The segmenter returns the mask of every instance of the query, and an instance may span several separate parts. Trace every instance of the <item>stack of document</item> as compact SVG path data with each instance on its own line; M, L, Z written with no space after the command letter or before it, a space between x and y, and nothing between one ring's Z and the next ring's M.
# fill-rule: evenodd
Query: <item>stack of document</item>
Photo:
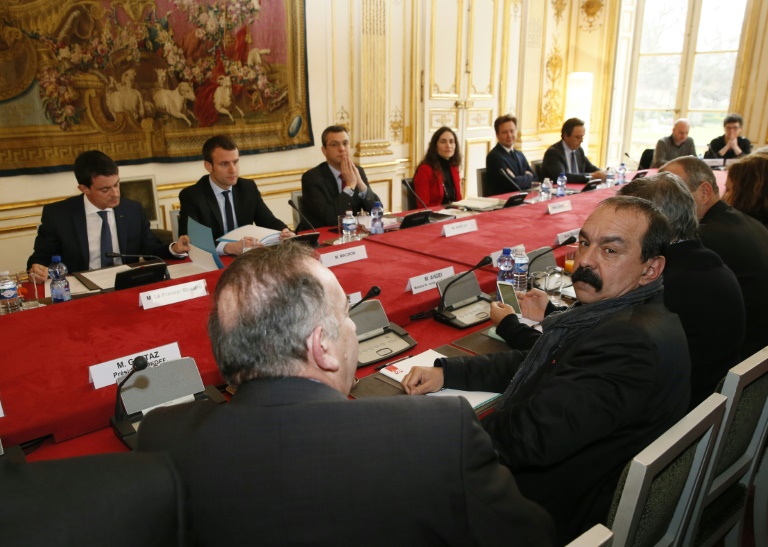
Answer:
M479 211L488 211L500 208L504 205L505 201L495 198L475 197L471 197L458 201L452 202L450 206Z
M245 237L250 237L258 240L261 244L266 246L273 245L280 243L280 231L269 229L251 224L236 229L219 238L218 242L234 242L242 240Z
M359 226L363 228L366 231L370 232L372 216L368 215L360 215L356 217ZM385 231L395 229L398 227L398 221L396 217L394 218L384 216L383 219L383 226Z
M414 366L429 367L433 367L436 359L446 356L434 350L428 350L422 353L391 364L381 370L381 374L391 380L393 380L399 384ZM494 406L495 402L501 395L500 393L477 391L467 391L444 388L437 392L428 394L428 396L460 396L465 398L478 414Z

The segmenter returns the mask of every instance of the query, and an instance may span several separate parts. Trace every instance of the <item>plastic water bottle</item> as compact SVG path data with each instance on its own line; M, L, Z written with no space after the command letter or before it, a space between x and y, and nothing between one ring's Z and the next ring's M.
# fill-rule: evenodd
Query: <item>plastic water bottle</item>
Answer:
M618 175L616 181L616 185L622 185L626 183L626 168L624 163L621 163L621 164L618 170Z
M23 305L18 295L18 286L16 280L11 278L8 271L0 271L0 315L3 315L19 311Z
M613 187L616 182L616 174L615 170L611 167L608 167L606 174L606 187Z
M71 300L70 287L66 277L68 270L65 264L61 260L60 256L57 255L52 257L52 262L49 266L49 275L52 280L51 285L51 295L53 303L65 302Z
M541 184L541 197L542 201L548 200L551 198L552 184L549 178L544 178L544 180Z
M497 263L499 268L497 280L502 281L514 282L514 265L515 263L511 253L511 248L504 248L502 254L498 259ZM501 302L501 296L497 288L497 300Z
M565 173L561 173L557 180L557 194L556 192L557 197L564 197L566 194L566 188L567 178Z
M519 292L526 292L528 284L528 275L529 259L526 254L524 246L522 244L516 248L514 256L513 283L514 281L515 290Z
M380 202L376 201L371 211L371 221L370 234L384 234L383 217L384 212L382 206Z
M343 229L343 242L357 241L357 235L358 223L351 210L347 210L344 218L342 223Z

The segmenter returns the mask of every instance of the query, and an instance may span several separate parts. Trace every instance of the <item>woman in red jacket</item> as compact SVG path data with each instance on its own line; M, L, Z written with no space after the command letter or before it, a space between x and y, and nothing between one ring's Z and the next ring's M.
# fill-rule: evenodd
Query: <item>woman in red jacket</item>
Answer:
M417 168L414 178L414 186L416 194L429 206L441 205L462 199L459 172L459 168L462 160L455 133L450 128L443 126L434 133L424 158Z

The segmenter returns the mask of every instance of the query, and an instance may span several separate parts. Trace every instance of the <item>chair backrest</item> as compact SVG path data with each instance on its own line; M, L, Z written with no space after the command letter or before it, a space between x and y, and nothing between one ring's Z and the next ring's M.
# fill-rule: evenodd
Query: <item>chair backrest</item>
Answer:
M183 485L169 457L161 453L117 453L30 463L8 463L0 459L0 536L4 547L36 545L109 546L165 546L185 544L185 528Z
M178 241L179 235L179 227L178 229L179 221L180 209L172 209L169 213L169 219L170 217L172 235L173 241Z
M727 398L726 412L708 468L705 475L702 494L697 501L685 539L694 540L701 524L704 509L722 494L738 483L742 486L742 491L746 492L751 486L765 440L768 424L768 347L761 350L728 371L720 391Z
M485 168L480 168L476 170L477 180L477 191L479 197L486 197L490 195L490 191L487 186L487 175L486 177L487 169Z
M293 202L303 213L301 201L302 199L302 190L291 191L291 199ZM293 220L293 224L294 230L298 229L301 222L301 217L297 211L292 208Z
M566 547L611 547L613 540L613 532L602 524L597 524L569 543Z
M649 148L644 150L641 156L638 166L638 170L650 169L653 160L654 150L653 148Z
M542 166L543 160L535 160L530 162L530 164L533 169L536 176L537 180L542 181Z
M164 247L168 247L174 241L172 231L158 228L151 228L152 233Z
M401 182L403 191L402 198L402 202L404 205L403 210L406 211L415 210L413 209L422 208L417 203L417 201L413 191L409 190L408 185L410 188L415 190L413 186L413 178L403 178Z
M650 546L679 544L694 505L694 501L701 488L704 476L725 411L726 397L714 393L629 462L620 480L607 522L613 532L616 545Z

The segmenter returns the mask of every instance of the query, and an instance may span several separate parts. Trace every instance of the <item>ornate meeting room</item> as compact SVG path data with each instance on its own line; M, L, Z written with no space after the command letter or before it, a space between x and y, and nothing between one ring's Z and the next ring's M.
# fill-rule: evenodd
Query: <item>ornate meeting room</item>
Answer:
M0 545L275 545L768 546L768 39L768 2L757 0L3 0L0 4L0 334Z

